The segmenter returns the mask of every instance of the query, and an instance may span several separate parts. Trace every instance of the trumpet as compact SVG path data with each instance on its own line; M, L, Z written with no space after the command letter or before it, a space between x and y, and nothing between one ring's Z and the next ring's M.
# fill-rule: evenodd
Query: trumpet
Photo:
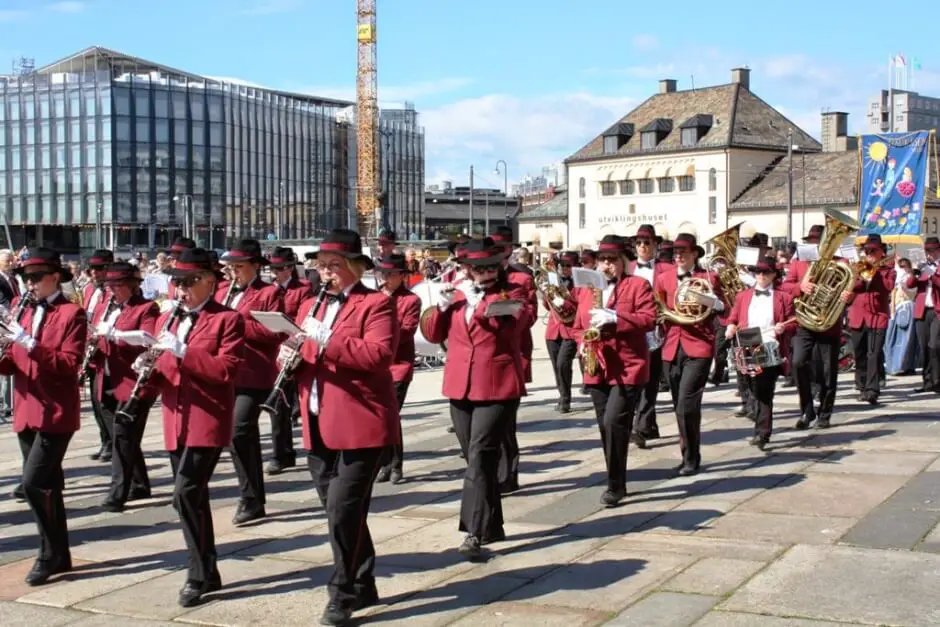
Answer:
M37 302L34 295L30 290L23 293L15 308L11 311L3 307L0 313L0 326L8 329L10 321L18 324L21 322L27 308L34 306ZM4 343L0 348L0 359L3 359L7 353L9 343Z
M260 409L273 417L277 416L289 406L286 390L287 384L300 364L302 341L297 341L291 350L290 354L284 359L273 388L267 399L260 405ZM322 285L317 295L316 301L309 311L306 319L315 319L325 300L333 281L326 281Z
M115 419L125 424L135 421L139 408L142 390L151 377L155 368L155 362L163 351L150 346L147 350L148 359L146 366L138 373L138 377L127 401L123 403L115 412ZM174 320L178 318L183 311L179 301L173 301L172 308L158 336L169 330Z
M88 327L90 337L87 342L82 364L79 370L79 386L83 385L90 373L91 365L94 361L100 349L99 343L95 334L95 327L89 320ZM101 320L106 321L110 315L115 304L115 298L113 294L109 298L103 315Z

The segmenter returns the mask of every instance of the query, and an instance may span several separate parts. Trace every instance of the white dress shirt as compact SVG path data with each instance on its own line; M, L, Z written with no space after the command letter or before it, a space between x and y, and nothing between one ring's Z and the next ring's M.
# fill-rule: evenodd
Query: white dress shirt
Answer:
M322 324L328 328L332 328L342 304L339 299L330 299L327 305L322 322ZM312 382L308 407L312 414L319 415L319 403L318 382L315 378ZM343 293L347 299L352 290L358 283L358 282L346 288ZM325 346L320 345L320 355L324 351Z
M766 295L758 294L759 291L764 291L756 287L749 306L747 314L747 327L757 327L761 329L763 343L776 341L776 335L774 329L773 286L766 288Z
M46 311L46 307L36 307L32 320L30 335L35 338L41 326ZM56 291L45 299L46 304L51 304L58 298L62 291Z
M926 287L925 298L925 307L929 309L935 307L935 303L933 291L933 287L932 282L928 279ZM929 262L927 267L936 272L938 264L935 262Z
M189 333L194 323L193 315L186 315L178 325L176 332L176 336L180 341L185 343ZM212 298L211 294L210 296L197 306L191 309L182 306L182 310L187 314L199 313Z
M96 287L93 292L88 302L86 310L89 315L93 314L98 304L103 293L103 288Z
M649 261L637 260L634 271L634 275L643 278L652 286L654 281L655 264L655 260L651 258ZM641 267L639 263L649 263L651 267Z

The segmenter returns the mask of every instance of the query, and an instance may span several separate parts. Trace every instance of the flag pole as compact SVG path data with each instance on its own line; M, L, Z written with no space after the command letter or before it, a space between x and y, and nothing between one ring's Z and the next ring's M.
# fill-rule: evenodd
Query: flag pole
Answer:
M889 56L889 79L888 102L888 110L889 116L888 133L894 133L894 98L895 68L895 59L893 56Z

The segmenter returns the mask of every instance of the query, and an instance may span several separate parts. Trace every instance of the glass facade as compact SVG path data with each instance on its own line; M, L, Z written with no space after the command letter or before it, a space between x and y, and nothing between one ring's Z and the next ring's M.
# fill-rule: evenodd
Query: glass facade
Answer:
M39 242L68 251L94 248L99 218L106 246L148 248L165 246L181 233L184 211L190 208L199 243L221 249L242 236L262 239L315 237L346 223L355 205L355 127L341 113L350 103L284 93L189 75L99 49L90 50L27 75L0 79L0 197L15 246ZM424 134L418 124L382 124L389 135L386 153L382 155L383 181L389 181L390 221L404 233L420 232L424 169Z

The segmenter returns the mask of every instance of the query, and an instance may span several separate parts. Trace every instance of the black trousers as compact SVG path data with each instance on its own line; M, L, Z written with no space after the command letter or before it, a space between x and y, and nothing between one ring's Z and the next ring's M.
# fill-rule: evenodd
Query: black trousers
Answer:
M674 360L669 363L669 378L671 395L678 426L683 463L698 468L701 463L701 438L702 400L711 366L712 358L690 358L680 345Z
M738 373L736 377L736 383L738 390L742 408L746 409L747 416L753 418L757 409L755 400L752 393L752 388L748 376Z
M89 395L90 395L94 418L99 430L99 435L102 446L110 447L112 445L113 413L110 422L102 409L100 401L97 397L96 391L99 372L93 369L88 376ZM102 372L99 376L103 376Z
M271 415L271 425L273 458L282 464L291 465L296 462L296 453L294 447L292 418L296 407L299 402L295 382L292 380L286 383L284 390L285 396L290 402L283 404L283 410L277 415Z
M371 448L336 451L328 448L320 435L317 416L311 415L310 430L312 445L307 458L308 466L315 488L327 514L329 535L334 561L334 569L328 584L330 598L344 607L353 607L357 598L367 596L375 591L375 549L367 522L374 481L380 468L385 448Z
M242 503L251 506L260 506L265 504L265 495L259 425L260 405L267 397L270 391L255 389L237 389L234 411L234 433L230 449L238 479Z
M818 333L801 327L796 330L793 341L793 359L792 366L796 371L798 391L802 416L809 421L818 418L823 421L830 421L836 396L838 373L838 366L841 336ZM819 407L818 413L815 406L813 390L814 384L819 386Z
M217 554L212 515L209 496L209 484L222 452L222 447L192 447L180 446L177 450L169 452L174 479L174 506L179 514L188 553L188 569L187 580L196 584L209 581L218 581Z
M915 328L918 345L921 352L923 386L928 389L940 386L940 373L936 364L940 358L940 321L935 308L925 310L924 319L916 321Z
M638 386L616 385L589 385L588 390L591 397L599 430L607 468L607 490L626 492L626 475L629 440L633 427L633 420L643 387ZM658 387L658 376L656 382Z
M928 344L930 349L930 355L929 360L931 372L931 381L935 389L940 389L940 317L934 309L934 315L929 328Z
M62 463L73 433L57 434L47 433L30 429L25 429L17 434L23 462L22 487L38 528L40 539L38 559L44 561L70 557L70 552L66 514L63 495L64 485L64 475Z
M739 374L740 378L746 381L754 409L755 427L755 435L767 439L771 436L773 424L773 404L777 380L781 373L782 367L779 366L765 369L757 376L749 377Z
M484 541L504 536L500 488L501 481L498 470L508 424L513 422L519 406L519 399L490 402L477 402L465 400L450 400L450 414L456 434L467 464L462 494L459 529Z
M860 388L865 394L877 398L880 394L882 370L884 361L884 355L883 351L886 334L886 329L871 329L864 325L861 329L851 330L851 335L855 358L855 380L856 388Z
M716 351L714 361L713 382L721 382L727 371L728 367L728 353L732 346L732 341L725 336L727 326L719 324L716 333Z
M126 422L114 417L119 404L113 395L105 393L101 401L102 412L113 425L113 444L112 473L109 497L122 503L126 501L131 490L141 490L149 493L151 489L146 463L141 447L150 411L155 399L140 400L138 414L132 422Z
M507 418L503 423L503 435L500 447L500 456L498 464L498 478L500 486L513 486L518 484L519 450L517 435L517 419L520 399L500 401L501 406L506 407Z
M577 353L577 342L572 339L560 339L546 340L546 345L553 368L554 377L560 400L564 403L570 403L573 372L573 363Z
M636 420L634 427L636 433L645 438L652 438L659 437L659 432L656 414L656 403L660 388L663 366L662 352L661 348L649 353L650 361L650 374L648 382L640 389Z
M383 467L391 471L403 472L403 439L401 421L399 420L398 428L399 430L398 444L387 448L386 455L383 459ZM410 381L395 382L396 396L399 410L401 410L405 401Z

